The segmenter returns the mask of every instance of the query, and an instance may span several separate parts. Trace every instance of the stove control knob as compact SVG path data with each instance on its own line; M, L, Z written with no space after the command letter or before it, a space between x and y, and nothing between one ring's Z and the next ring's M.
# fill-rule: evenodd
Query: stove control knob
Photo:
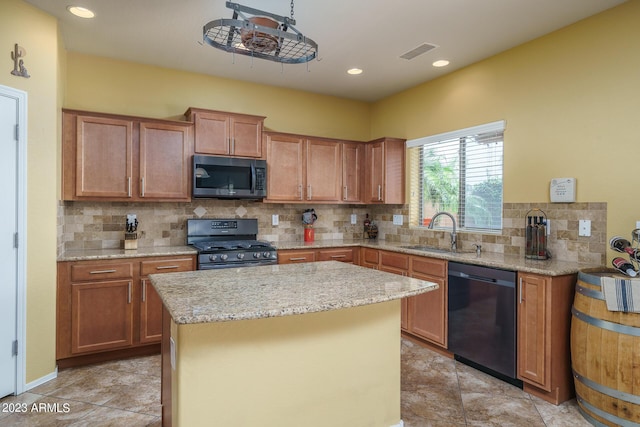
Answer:
M261 256L262 255L258 252L254 252L253 255L254 258L260 258Z
M212 261L216 261L217 259L217 255L213 254L209 256L209 260Z
M238 253L237 256L238 259L244 259L245 255L244 253Z
M268 252L264 252L263 255L264 258L270 258L270 253Z
M221 256L220 254L220 259L224 261L225 260L229 257L228 256L227 254L222 254Z

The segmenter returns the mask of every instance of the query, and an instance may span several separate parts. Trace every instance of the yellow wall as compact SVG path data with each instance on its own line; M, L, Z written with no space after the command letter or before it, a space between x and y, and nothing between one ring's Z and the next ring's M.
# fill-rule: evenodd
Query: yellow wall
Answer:
M172 372L173 426L304 426L308 427L343 426L393 426L400 422L400 299L389 302L310 314L240 321L179 325L172 324L171 333L177 347L176 371Z
M549 181L555 177L575 177L577 181L577 202L608 202L607 236L621 234L629 237L636 220L640 220L640 200L636 195L635 177L640 140L640 1L633 0L620 6L448 75L398 94L376 103L372 106L372 136L393 135L410 139L499 120L506 119L504 195L505 202L548 202Z
M164 118L183 119L182 114L190 107L195 107L266 116L265 127L272 130L328 137L362 140L368 139L370 106L366 103L286 89L163 68L68 52L67 88L64 103L66 108Z
M26 291L27 305L26 379L27 383L53 372L55 367L56 233L56 206L58 187L56 181L59 129L58 125L59 91L61 85L59 53L58 27L55 19L19 0L1 0L0 5L0 57L4 58L0 71L0 84L24 91L28 93L27 163L29 172L27 180L27 276ZM9 74L13 67L10 55L16 42L28 51L23 63L32 77L27 79Z

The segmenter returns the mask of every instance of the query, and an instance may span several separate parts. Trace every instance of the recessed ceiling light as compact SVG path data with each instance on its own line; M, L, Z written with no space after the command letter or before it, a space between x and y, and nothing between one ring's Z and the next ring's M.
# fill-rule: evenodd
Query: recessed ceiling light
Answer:
M347 73L351 74L353 76L357 76L358 74L362 74L362 70L359 68L349 68L347 71Z
M69 6L68 5L67 10L74 15L83 18L92 18L96 15L95 14L94 12L86 8L78 6Z
M443 67L449 65L449 61L447 60L438 60L434 62L433 61L432 66L437 67Z

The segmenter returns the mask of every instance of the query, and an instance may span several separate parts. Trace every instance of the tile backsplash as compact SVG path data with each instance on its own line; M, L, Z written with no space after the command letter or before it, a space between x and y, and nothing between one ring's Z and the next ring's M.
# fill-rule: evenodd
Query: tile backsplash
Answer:
M339 239L363 239L363 223L366 213L380 228L378 238L393 242L428 245L447 248L449 244L449 232L410 226L408 219L409 209L407 205L367 205L275 204L237 200L231 201L203 199L185 203L58 202L58 253L70 250L122 248L127 214L136 214L139 222L139 247L184 245L186 240L186 220L190 218L230 218L241 217L258 219L260 234L257 238L276 242L304 240L301 213L308 208L314 208L319 218L314 226L316 240ZM543 209L551 224L548 248L554 258L566 261L604 264L607 245L606 221L607 217L607 203L505 203L503 207L503 229L501 233L491 234L460 231L458 235L458 248L469 251L474 243L481 244L483 250L524 256L524 231L527 212L534 208ZM581 218L591 220L591 237L578 237L578 222ZM403 225L393 225L393 215L403 215ZM279 217L279 224L272 227L272 217L276 213ZM353 213L357 216L357 224L351 225L350 218Z

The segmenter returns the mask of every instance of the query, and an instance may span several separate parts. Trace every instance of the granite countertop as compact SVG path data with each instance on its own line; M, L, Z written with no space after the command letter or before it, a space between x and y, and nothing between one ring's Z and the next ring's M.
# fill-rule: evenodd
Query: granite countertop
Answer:
M586 264L551 259L547 260L531 260L521 256L482 251L480 256L477 256L475 251L458 251L457 253L428 251L404 248L403 246L410 246L410 243L389 242L378 240L360 239L356 240L321 240L309 243L300 241L282 242L274 243L279 250L294 249L318 249L336 247L345 247L354 246L365 247L433 258L510 270L552 276L558 276L577 273L580 269L602 267L602 265Z
M437 288L438 284L334 261L312 263L264 266L150 275L150 279L176 324L208 323L284 316L326 311L378 303L420 294Z
M71 250L73 251L66 251L58 256L57 261L71 261L94 260L129 258L158 256L187 255L196 255L197 251L191 246L175 246L147 247L139 248L135 250L113 249Z

